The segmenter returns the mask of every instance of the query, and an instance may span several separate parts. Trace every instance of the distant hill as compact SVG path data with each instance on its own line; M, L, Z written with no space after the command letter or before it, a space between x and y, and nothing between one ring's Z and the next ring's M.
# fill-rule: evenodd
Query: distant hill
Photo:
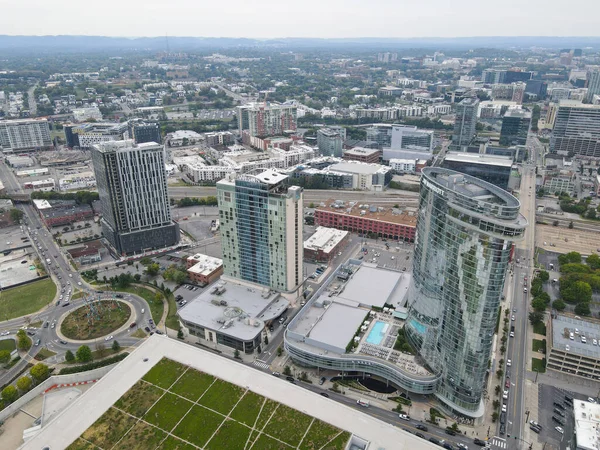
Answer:
M333 39L301 38L257 39L238 38L168 37L169 51L180 51L253 47L254 48L350 48L398 50L406 48L466 49L477 48L520 48L541 47L551 49L574 48L600 48L600 37L518 37L511 37L407 38L355 38ZM123 50L136 51L158 51L166 49L166 37L141 37L137 38L94 36L14 36L0 35L0 53L75 52L90 52Z

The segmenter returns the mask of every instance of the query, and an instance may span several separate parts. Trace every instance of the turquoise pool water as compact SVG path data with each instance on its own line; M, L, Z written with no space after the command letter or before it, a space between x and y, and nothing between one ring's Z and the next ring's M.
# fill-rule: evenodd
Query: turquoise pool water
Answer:
M381 321L377 321L373 326L366 339L367 343L375 345L379 345L383 339L385 334L383 330L386 324L386 323Z
M420 323L413 319L414 320L411 320L410 324L419 334L424 335L426 331L426 326Z

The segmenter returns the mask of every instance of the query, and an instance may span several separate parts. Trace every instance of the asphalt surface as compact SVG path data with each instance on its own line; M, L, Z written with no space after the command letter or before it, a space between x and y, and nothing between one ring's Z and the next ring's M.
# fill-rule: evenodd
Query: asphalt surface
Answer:
M49 322L48 327L34 330L35 334L30 337L33 343L40 339L39 345L33 345L26 355L14 366L0 376L0 384L4 384L14 377L35 355L39 350L45 347L58 354L46 360L50 363L62 362L66 350L75 351L82 343L64 339L66 344L61 343L56 328L52 328L52 323L57 324L60 318L69 312L81 306L84 302L83 298L71 301L69 306L57 305L56 302L63 286L66 291L71 287L73 295L77 289L94 298L112 298L117 293L104 293L100 294L85 283L78 273L72 269L63 251L54 241L50 232L45 229L33 206L28 204L21 204L16 206L25 213L23 220L25 233L29 236L33 247L58 289L57 298L41 311L27 316L6 321L0 323L0 332L10 331L12 336L21 328L37 321ZM132 306L137 324L146 326L150 310L146 301L139 297L128 293L123 293L124 299ZM119 333L113 334L113 339L118 340L121 346L134 346L141 340L129 336L138 327L125 330ZM10 186L15 192L23 192L11 171L2 170L0 174L6 186ZM97 343L104 343L104 338L98 338ZM107 347L112 344L112 340L106 343ZM95 344L88 344L94 350ZM51 259L50 265L45 261ZM142 309L146 311L142 314Z

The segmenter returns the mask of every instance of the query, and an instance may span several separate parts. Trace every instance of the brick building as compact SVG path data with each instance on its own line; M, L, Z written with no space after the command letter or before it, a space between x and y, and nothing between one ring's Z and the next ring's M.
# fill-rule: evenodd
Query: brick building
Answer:
M102 252L104 248L100 240L95 240L84 243L81 247L70 249L69 248L68 252L73 260L77 263L81 265L90 264L101 261L102 257Z
M187 258L186 262L186 266L189 278L194 282L201 284L210 284L220 276L223 272L223 260L199 253Z
M76 204L75 201L53 200L43 200L35 199L33 202L42 220L47 227L54 227L68 225L78 221L92 220L94 216L94 212L88 204L80 205Z
M315 233L304 242L304 259L313 261L326 262L330 261L347 243L348 231L331 228L321 227L322 226L316 228Z
M315 224L321 226L335 228L342 230L397 240L401 239L408 242L413 242L415 238L417 218L416 214L404 212L394 208L384 208L366 205L346 205L340 201L328 200L325 206L318 207L315 211Z
M343 151L343 159L350 161L357 161L367 163L374 163L379 164L382 153L380 149L374 149L357 147Z

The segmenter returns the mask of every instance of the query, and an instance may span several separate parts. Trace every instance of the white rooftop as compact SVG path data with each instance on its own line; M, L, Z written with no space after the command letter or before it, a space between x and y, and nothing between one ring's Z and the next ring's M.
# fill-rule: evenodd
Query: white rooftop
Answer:
M194 265L187 269L190 272L202 275L209 275L223 265L223 260L218 258L198 253L198 254L188 257L188 260L192 260L197 261Z
M315 233L304 242L304 249L316 251L320 250L326 253L330 252L348 235L348 231L340 230L320 226L316 229Z
M374 174L381 171L391 170L391 168L377 164L371 163L364 163L356 161L348 161L331 165L329 168L330 170L334 171L357 174Z
M258 180L266 184L276 184L286 179L288 176L271 170L266 170L261 173L257 175L254 175Z
M513 163L511 156L495 155L483 154L460 152L447 152L447 153L444 159L448 161L462 162L466 163L497 166L508 167L512 167Z
M33 199L34 204L37 209L39 210L43 209L47 209L51 208L51 206L49 202L47 200L43 199Z
M109 408L163 358L168 358L247 389L258 394L314 417L370 442L369 448L384 450L416 450L437 448L431 443L351 407L334 401L261 371L164 336L154 335L139 346L126 358L44 427L39 433L22 445L21 450L37 450L47 447L53 449L66 448L96 421Z
M575 432L577 436L577 449L588 450L596 450L600 449L600 405L579 400L574 400L574 406Z
M403 277L403 273L369 266L363 263L347 282L344 290L335 297L335 299L343 299L353 303L381 307L387 302L391 303L394 292Z

